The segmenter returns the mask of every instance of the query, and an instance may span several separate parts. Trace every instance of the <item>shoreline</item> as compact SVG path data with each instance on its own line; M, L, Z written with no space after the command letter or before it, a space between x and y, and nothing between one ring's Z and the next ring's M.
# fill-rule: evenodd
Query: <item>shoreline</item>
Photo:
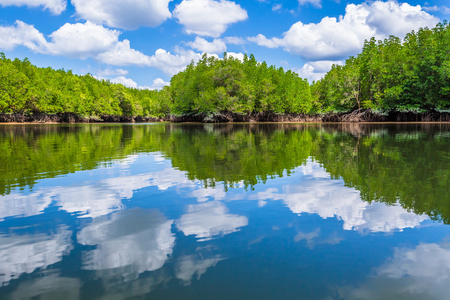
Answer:
M0 124L4 125L39 124L97 124L138 123L156 123L160 122L181 123L338 123L371 123L375 124L386 123L446 123L450 122L450 112L429 111L417 114L410 112L398 112L394 111L385 114L381 114L368 110L361 109L346 113L311 114L279 114L268 112L246 114L242 114L227 112L212 114L195 114L179 116L171 116L162 118L137 116L119 116L109 115L85 117L72 113L67 113L47 114L43 113L33 114L23 114L19 113L11 114L4 114L0 113Z

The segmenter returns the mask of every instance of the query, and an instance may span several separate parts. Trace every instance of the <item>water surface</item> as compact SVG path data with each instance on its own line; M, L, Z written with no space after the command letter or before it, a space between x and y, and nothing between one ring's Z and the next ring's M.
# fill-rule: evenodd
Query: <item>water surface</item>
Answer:
M126 124L119 125L0 125L0 299L447 299L450 294L450 172L450 124L361 125L355 124L324 125L304 124Z

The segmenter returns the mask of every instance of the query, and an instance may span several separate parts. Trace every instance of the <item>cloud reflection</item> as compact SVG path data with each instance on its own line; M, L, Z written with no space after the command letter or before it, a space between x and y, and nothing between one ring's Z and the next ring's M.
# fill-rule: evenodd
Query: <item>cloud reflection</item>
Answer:
M175 238L171 231L173 220L167 220L160 212L138 209L132 209L115 213L108 218L100 218L93 221L93 223L82 229L77 236L79 243L86 245L96 245L97 249L87 252L83 258L84 269L89 270L105 270L120 269L111 271L120 274L127 280L135 279L141 272L157 270L162 267L172 253L175 241Z
M342 180L331 180L329 174L316 162L309 161L306 165L298 168L298 171L303 173L304 176L299 184L295 185L286 185L281 188L281 192L278 188L270 188L262 192L257 193L249 198L260 202L269 199L283 201L292 212L298 214L304 213L317 214L324 219L336 217L343 221L343 226L344 230L351 230L375 232L391 232L395 230L402 230L406 228L413 228L420 225L421 222L429 218L424 215L417 215L406 210L399 205L391 206L377 202L371 203L361 200L359 191L353 188L346 187Z
M450 294L450 252L450 242L446 241L439 244L435 243L425 243L419 244L415 249L403 248L397 248L392 258L390 259L376 271L375 276L369 277L368 281L357 287L352 288L348 287L340 289L341 296L346 299L363 299L367 300L378 299L408 299L412 300L427 299L447 299Z
M53 273L49 274L42 274L46 276L29 281L22 282L11 294L8 298L13 300L16 299L53 299L76 300L80 299L80 293L81 285L80 280L76 278L62 277L57 273Z
M225 259L218 255L212 255L212 257L205 257L200 251L199 253L191 255L182 256L178 258L176 270L175 274L176 278L180 279L185 285L190 285L193 278L196 277L197 281L210 267L215 267L218 262Z
M183 232L186 236L193 235L200 241L205 241L213 239L216 236L221 236L238 231L240 227L248 226L248 221L247 217L238 215L228 214L228 210L225 205L219 202L207 202L188 206L188 213L183 215L176 223L177 228Z
M45 269L49 266L62 260L63 255L67 255L73 249L71 238L72 233L66 229L61 227L55 234L49 235L45 234L0 236L0 282L2 286L8 284L12 279L16 279L23 274L29 274L40 268Z

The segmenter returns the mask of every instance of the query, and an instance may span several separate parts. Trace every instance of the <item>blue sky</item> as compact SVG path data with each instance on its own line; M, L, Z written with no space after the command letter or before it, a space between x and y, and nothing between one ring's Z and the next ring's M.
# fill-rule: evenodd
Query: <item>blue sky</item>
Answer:
M69 69L78 74L90 73L95 76L139 88L159 88L170 81L172 75L182 70L192 60L198 60L204 52L221 58L224 51L241 59L244 53L254 54L257 60L296 71L302 76L311 80L319 79L335 63L342 63L348 56L359 53L365 39L375 36L378 40L393 35L401 37L412 30L427 26L432 28L436 23L450 18L450 4L448 0L403 1L289 0L285 1L273 0L114 0L0 0L0 49L10 58L29 58L36 66Z

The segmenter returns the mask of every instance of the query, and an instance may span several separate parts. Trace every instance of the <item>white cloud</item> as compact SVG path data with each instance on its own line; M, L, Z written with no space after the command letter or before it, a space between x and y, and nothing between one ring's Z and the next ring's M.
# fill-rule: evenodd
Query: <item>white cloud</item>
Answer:
M47 43L45 38L42 33L41 33L31 25L30 25L18 20L15 22L15 26L5 26L7 27L0 26L0 49L8 50L12 50L18 46L24 46L36 52L41 52L45 50L41 47Z
M51 41L47 41L43 35L31 25L26 24L21 21L16 21L15 26L4 27L0 26L0 49L11 50L18 46L24 46L35 52L45 54L58 55L82 59L93 58L108 65L123 66L134 65L141 66L154 67L161 70L169 75L173 75L183 70L192 60L197 61L201 58L201 54L190 50L186 50L179 47L175 48L174 55L163 49L156 50L155 54L150 56L131 48L130 41L126 39L119 42L120 31L112 30L88 21L86 23L66 24L50 35ZM123 80L123 77L116 80ZM124 75L122 71L119 75ZM99 74L100 79L103 76ZM129 82L127 83L133 85L133 83Z
M222 39L224 40L226 44L230 44L239 45L245 44L245 40L240 37L233 36L229 36Z
M150 1L146 0L71 0L76 10L77 15L83 19L100 24L104 24L110 27L121 28L130 30L145 26L154 27L159 25L172 16L167 5L173 0L154 0Z
M21 6L38 7L43 5L44 9L48 9L52 14L57 15L61 14L66 8L67 4L67 0L0 0L0 5L5 6Z
M87 252L84 258L84 269L91 270L95 270L120 269L120 271L112 270L116 273L121 271L125 279L135 279L141 272L157 270L162 267L170 255L172 254L175 238L171 231L173 220L168 220L160 213L156 211L150 211L139 209L134 209L115 213L109 218L100 218L81 230L77 236L78 242L84 245L97 245L97 249Z
M150 89L154 89L159 90L163 88L165 86L169 86L170 84L170 82L167 82L160 78L157 78L153 80L153 83Z
M279 39L274 38L270 39L261 34L256 35L258 36L252 37L248 37L247 40L251 42L253 42L261 46L269 48L275 48L279 47Z
M116 42L113 47L108 50L97 55L96 59L104 63L112 65L120 66L133 65L146 66L150 66L151 62L150 61L151 58L139 51L135 50L131 48L129 40L125 40Z
M321 2L323 1L321 0L298 0L299 4L300 5L304 5L308 3L312 4L313 6L317 8L321 8L322 6Z
M134 88L138 88L138 84L133 80L124 76L119 76L109 80L113 83L116 83L121 84L127 87Z
M184 0L174 9L174 17L177 18L180 24L184 25L186 33L191 34L196 34L202 36L208 36L216 38L226 31L227 27L231 24L248 19L247 12L239 5L232 1L222 0L218 1L210 0Z
M185 68L192 60L197 61L201 58L202 55L191 50L186 50L179 48L175 48L175 55L163 49L156 50L155 54L151 57L150 61L150 65L157 68L161 70L165 73L169 75L173 75L185 69Z
M15 26L4 27L0 26L0 49L11 50L20 45L24 46L35 52L46 54L59 55L84 59L95 56L106 51L118 43L119 31L107 29L102 26L91 23L91 22L71 24L67 23L51 34L50 33L51 42L47 41L42 33L41 33L31 25L26 24L21 21L16 21Z
M247 217L243 216L228 214L227 208L221 202L209 202L200 204L188 206L188 213L183 215L176 223L177 228L183 232L186 236L194 234L199 241L205 241L210 240L216 236L229 234L238 231L240 227L247 226L248 222Z
M324 77L326 73L330 70L333 64L343 65L343 61L316 61L314 62L309 62L305 64L300 68L293 68L292 70L297 73L300 77L308 79L310 82L319 80L320 79Z
M244 59L244 55L243 53L227 52L227 56L230 57L236 58L237 59L241 61L241 63Z
M45 269L49 266L60 261L63 255L68 254L72 248L71 237L71 232L65 229L60 228L56 234L50 235L41 234L25 235L0 236L0 286L8 284L12 279L16 279L23 273L29 274L39 268Z
M200 37L196 37L194 42L188 42L187 45L194 49L203 53L220 54L226 51L227 47L224 41L220 39L215 39L211 42L209 42L205 39Z
M346 7L346 14L338 19L327 17L323 18L319 23L304 24L300 22L295 23L288 31L284 33L282 38L267 38L262 34L247 39L261 46L272 48L281 47L290 53L299 55L309 60L331 60L356 54L361 51L364 40L373 37L380 39L393 35L401 37L412 30L427 26L431 27L435 26L439 19L422 10L422 6L412 6L406 3L400 4L395 1L384 2L376 1L369 3L364 3L357 5L349 3Z
M99 70L97 73L97 74L99 78L103 78L107 76L113 76L118 75L123 76L128 74L129 73L127 70L121 69L115 69L105 68L107 69Z
M48 53L56 55L62 55L70 57L75 57L85 59L106 51L117 44L120 32L116 30L111 30L99 25L94 24L89 21L83 24L81 23L71 24L67 23L50 35L51 39L51 43L45 43Z

